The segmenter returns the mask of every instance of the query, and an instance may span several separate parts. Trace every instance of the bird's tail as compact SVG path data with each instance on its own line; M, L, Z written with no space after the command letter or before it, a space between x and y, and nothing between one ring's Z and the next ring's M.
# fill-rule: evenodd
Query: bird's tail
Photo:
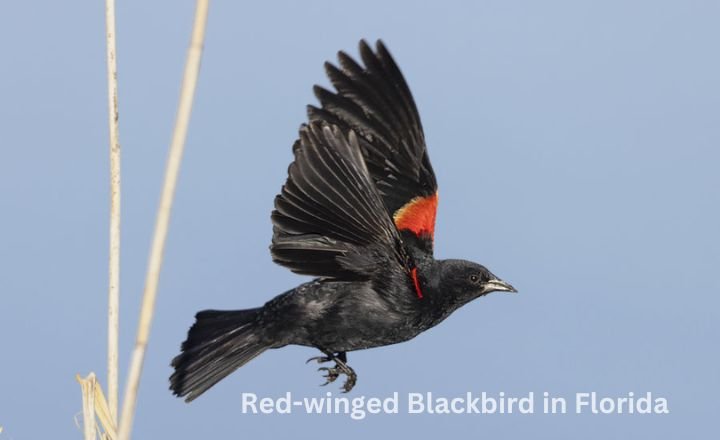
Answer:
M207 310L197 313L196 321L189 331L187 339L181 346L182 353L173 359L171 365L176 369L170 378L170 388L177 397L184 397L187 402L192 401L222 379L269 348L262 340L256 320L260 308L235 311L225 311Z

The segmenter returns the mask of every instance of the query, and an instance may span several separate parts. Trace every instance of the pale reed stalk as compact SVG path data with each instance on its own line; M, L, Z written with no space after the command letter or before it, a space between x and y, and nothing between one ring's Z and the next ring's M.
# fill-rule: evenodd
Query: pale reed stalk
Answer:
M76 374L76 378L81 385L81 388L83 396L83 426L84 440L96 440L95 399L97 382L96 382L94 373L90 373L85 379Z
M110 152L110 223L109 248L108 330L107 377L109 411L112 423L117 425L118 407L118 356L119 334L119 307L120 239L121 203L121 150L119 139L118 118L119 120L116 53L115 0L106 0L106 40L108 99L108 107Z
M208 10L209 0L197 0L192 35L187 57L173 135L166 167L164 183L157 215L151 250L149 258L135 346L132 355L123 401L119 432L119 440L129 440L133 422L139 384L155 306L158 284L173 198L184 147L200 65Z

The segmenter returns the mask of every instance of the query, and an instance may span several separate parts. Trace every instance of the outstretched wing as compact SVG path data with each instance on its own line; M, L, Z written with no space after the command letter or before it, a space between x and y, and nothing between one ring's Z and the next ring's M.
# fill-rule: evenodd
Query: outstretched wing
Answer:
M276 199L272 219L274 225L271 249L273 260L297 273L345 280L370 278L393 271L409 273L412 267L399 235L385 209L377 189L371 179L360 151L354 131L347 133L322 121L301 127L300 136L294 147L295 159L289 168L287 181Z
M325 64L327 75L337 92L333 92L316 85L314 91L322 107L308 106L309 121L323 121L337 126L346 131L351 130L355 132L369 171L398 230L404 232L403 237L406 241L410 237L427 254L432 254L435 222L438 199L436 179L428 155L422 125L413 97L397 65L382 42L378 41L374 52L364 40L359 43L363 67L344 52L338 52L339 68L330 63Z

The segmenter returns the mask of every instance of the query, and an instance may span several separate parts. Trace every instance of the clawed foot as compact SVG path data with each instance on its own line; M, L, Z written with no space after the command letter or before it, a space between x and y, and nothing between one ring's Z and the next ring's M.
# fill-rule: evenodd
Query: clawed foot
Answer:
M357 381L357 375L352 368L347 365L345 353L339 353L337 356L330 353L326 353L326 356L319 356L308 359L306 363L313 361L320 363L335 361L335 367L322 367L318 368L318 371L324 371L325 375L323 376L327 381L320 386L324 386L335 381L339 376L341 374L345 374L347 378L342 387L343 393L349 392L355 385Z
M306 361L306 364L311 362L314 361L315 361L320 364L323 363L333 360L332 358L324 356L318 356L310 358Z
M323 376L326 380L327 381L324 383L320 385L323 386L333 382L339 377L340 373L339 369L335 367L331 368L326 367L322 367L317 369L319 370L317 371L324 371L327 373Z

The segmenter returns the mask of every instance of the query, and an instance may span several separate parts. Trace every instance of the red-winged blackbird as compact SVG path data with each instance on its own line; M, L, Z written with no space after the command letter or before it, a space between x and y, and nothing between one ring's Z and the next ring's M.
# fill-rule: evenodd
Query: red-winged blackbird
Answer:
M172 391L189 402L265 350L291 344L315 347L325 355L310 360L335 362L332 368L323 368L327 384L344 374L348 377L342 389L350 391L358 378L347 362L346 352L404 342L441 322L455 310L474 299L494 291L516 291L479 264L462 260L435 260L433 256L433 234L438 200L436 180L428 157L421 122L410 91L396 63L380 40L374 52L364 40L359 43L363 66L343 52L338 52L339 68L327 62L324 67L336 93L315 85L314 91L321 107L308 106L309 123L300 128L299 139L293 146L295 158L289 168L287 181L275 201L271 250L273 260L297 273L319 277L277 296L259 308L235 311L199 311L179 354L171 363L176 368L170 379Z

